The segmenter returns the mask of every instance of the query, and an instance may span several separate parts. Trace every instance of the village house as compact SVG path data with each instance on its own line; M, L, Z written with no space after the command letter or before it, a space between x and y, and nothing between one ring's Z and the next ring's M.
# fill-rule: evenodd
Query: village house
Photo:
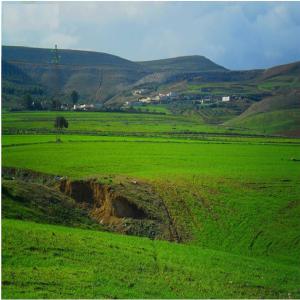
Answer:
M161 100L159 96L158 95L153 97L150 99L154 102L159 102Z
M75 110L80 110L84 111L93 110L95 106L93 105L95 104L77 104L79 105L74 105L73 108Z
M137 89L139 90L134 90L133 93L133 95L142 95L148 92L146 89Z
M222 102L229 102L230 100L230 96L223 96L222 98Z
M139 98L138 101L144 103L151 103L151 98L149 97L145 97L143 98Z

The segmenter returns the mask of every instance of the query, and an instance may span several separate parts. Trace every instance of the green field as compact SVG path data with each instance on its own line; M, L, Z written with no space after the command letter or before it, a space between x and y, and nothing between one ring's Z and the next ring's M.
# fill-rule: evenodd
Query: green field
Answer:
M101 174L117 174L153 178L172 175L178 177L189 175L214 176L243 179L252 178L267 180L274 178L278 179L288 177L297 178L299 166L290 159L299 156L299 146L273 145L250 145L225 144L221 146L217 143L204 143L152 142L111 141L107 140L102 142L65 142L61 144L52 143L28 145L21 145L3 148L4 166L14 166L32 169L47 173L66 175L72 177L78 177Z
M70 124L69 128L62 132L70 134L83 134L125 136L152 136L175 137L181 135L187 136L189 134L199 135L216 134L234 134L238 135L261 134L262 132L253 129L237 128L220 125L211 125L206 123L202 115L187 115L189 116L166 114L167 115L151 114L125 113L89 112L18 112L14 113L2 113L2 129L4 134L28 134L32 133L37 134L54 133L56 132L53 125L55 117L62 115L67 118Z
M285 90L300 88L300 82L298 76L292 75L282 75L280 76L272 77L261 81L231 82L202 83L200 84L189 84L187 87L187 91L194 93L198 93L210 95L212 94L217 95L235 94L238 95L251 95L258 94L262 92L270 92L275 91L281 89L287 89Z
M278 76L274 78L271 78L265 81L258 85L258 89L273 91L277 89L285 89L296 88L300 88L300 82L298 77L296 76L285 76L281 75L283 76Z
M263 133L268 134L275 132L288 134L290 132L298 132L300 127L300 109L287 109L285 110L277 110L269 112L253 114L248 116L244 118L243 117L237 118L228 122L231 126L240 127L246 128L258 131Z
M206 125L200 118L188 118L183 116L148 114L113 113L93 112L84 113L80 112L62 112L58 113L52 112L31 112L25 113L21 112L19 113L4 113L2 117L2 124L4 132L14 130L25 132L27 131L44 132L54 131L53 126L54 119L58 115L62 115L66 117L70 124L68 132L87 132L109 134L115 133L119 134L138 133L178 133L187 131L198 132L226 132L225 128Z
M223 82L218 82L216 83L209 83L195 84L191 84L187 86L187 90L192 93L200 93L204 95L219 95L234 94L241 95L254 94L259 93L258 87L257 87L255 83L242 83L236 82L238 83L230 82L231 83Z
M143 239L69 228L16 221L6 220L3 223L3 245L5 269L2 277L3 283L3 297L8 298L162 298L177 298L266 297L286 298L299 295L296 287L299 283L299 268L251 258L233 255L227 253L190 246L180 245Z
M53 204L44 211L38 199L30 205L21 199L22 191L14 191L15 185L10 185L13 192L3 200L4 218L2 225L2 297L7 298L300 298L300 221L300 139L239 135L230 135L228 129L217 126L207 125L196 119L182 116L110 113L62 113L70 122L70 127L61 137L62 143L56 143L53 128L55 113L3 113L2 162L3 167L23 168L48 174L64 176L69 180L94 178L126 186L126 182L137 181L136 192L144 183L150 185L163 202L178 236L178 243L106 232L101 229L83 229L77 221L86 218L74 211L74 221L59 227L59 218L52 221L50 217L59 208L60 200L47 199ZM43 196L42 192L50 187L46 187L37 191L32 190L32 198L37 194ZM29 186L24 187L24 194L30 194ZM18 178L7 182L23 183ZM153 210L151 201L146 206ZM178 130L181 134L169 134ZM188 131L199 133L192 136Z
M167 105L161 104L144 104L146 105L138 106L132 106L136 109L140 111L152 112L159 113L170 114L170 112Z

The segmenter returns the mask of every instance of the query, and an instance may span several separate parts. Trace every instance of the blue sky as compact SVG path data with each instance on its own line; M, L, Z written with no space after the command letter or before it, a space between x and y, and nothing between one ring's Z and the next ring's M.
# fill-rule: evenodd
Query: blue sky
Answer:
M231 69L243 69L264 68L300 60L300 2L2 2L2 45L17 45L43 47L53 47L55 43L61 48L90 50L110 53L135 61L156 59L188 55L203 55L219 64Z

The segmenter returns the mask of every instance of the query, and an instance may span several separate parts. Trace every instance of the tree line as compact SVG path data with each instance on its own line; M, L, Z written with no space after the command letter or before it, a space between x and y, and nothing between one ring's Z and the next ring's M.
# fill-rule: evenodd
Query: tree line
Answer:
M69 95L66 99L65 97L67 103L63 102L57 97L51 99L43 98L39 99L35 97L34 97L30 94L25 94L22 99L22 106L27 110L57 110L61 110L62 106L70 107L70 103L74 105L76 105L81 97L77 91L73 90Z

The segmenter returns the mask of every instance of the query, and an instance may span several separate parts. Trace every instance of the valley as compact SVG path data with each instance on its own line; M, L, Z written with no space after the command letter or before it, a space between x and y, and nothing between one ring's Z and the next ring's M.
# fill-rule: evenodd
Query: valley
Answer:
M250 131L231 130L219 125L210 125L189 116L101 112L10 112L2 114L2 219L3 241L2 294L4 298L127 298L131 297L152 298L202 298L211 297L252 298L298 298L300 278L299 262L299 169L299 139L280 136L268 136ZM69 128L60 131L60 143L56 142L56 132L53 126L55 116L63 114L69 122Z
M187 56L153 61L135 62L105 53L61 49L59 65L51 63L51 49L3 46L2 81L2 298L9 298L286 298L300 298L300 222L300 138L300 83L299 62L262 70L233 71L227 69L202 56ZM58 117L65 118L67 126L55 126Z

